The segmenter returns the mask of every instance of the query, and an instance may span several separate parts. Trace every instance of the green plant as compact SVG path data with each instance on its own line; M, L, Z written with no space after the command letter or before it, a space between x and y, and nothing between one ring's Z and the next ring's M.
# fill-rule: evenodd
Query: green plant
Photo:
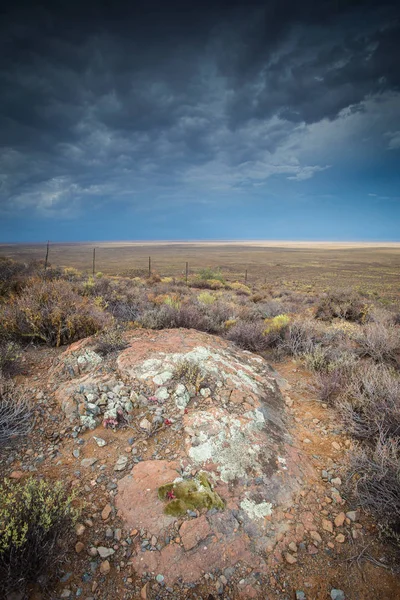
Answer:
M168 501L164 510L165 514L176 516L184 514L189 510L214 509L223 510L225 506L223 501L217 493L212 488L204 472L200 472L195 478L180 481L163 485L158 490L158 496L160 500Z
M215 295L210 293L206 291L202 291L198 296L198 301L203 304L208 305L209 305L213 304L216 300L216 299Z
M198 279L206 281L211 280L218 281L224 284L225 280L219 268L213 269L211 267L208 267L201 269L198 274Z
M61 537L65 538L78 517L78 512L73 506L74 496L68 494L61 482L50 482L31 478L24 482L15 484L6 479L0 486L0 584L1 598L13 591L24 592L28 584L37 582L39 578L43 581L51 575L51 571L60 556L61 549L60 545Z

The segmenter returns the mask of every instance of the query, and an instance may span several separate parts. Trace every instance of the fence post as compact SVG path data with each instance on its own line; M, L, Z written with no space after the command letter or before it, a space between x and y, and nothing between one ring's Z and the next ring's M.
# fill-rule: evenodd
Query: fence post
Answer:
M94 248L93 251L93 266L92 273L94 277L95 274L95 258L96 248Z
M48 264L49 248L49 240L47 243L47 248L46 252L45 261L44 269L46 272Z
M188 283L188 266L189 266L188 262L186 262L185 276L186 286Z
M247 284L247 276L248 272L246 268L245 273L245 284Z
M149 279L151 276L151 258L149 255L149 260L148 273Z

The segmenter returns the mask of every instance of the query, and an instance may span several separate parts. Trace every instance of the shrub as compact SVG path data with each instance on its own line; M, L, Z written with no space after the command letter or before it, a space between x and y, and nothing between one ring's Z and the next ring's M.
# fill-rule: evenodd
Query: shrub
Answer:
M314 350L315 346L321 341L323 334L317 323L310 319L296 319L289 324L284 338L281 341L279 348L281 353L295 356L299 356L310 353Z
M335 318L339 318L350 321L360 323L364 321L369 309L368 305L356 294L350 291L338 291L336 292L331 292L322 298L320 300L316 308L316 318L323 320L330 321Z
M360 334L356 335L355 338L359 346L359 349L362 356L369 356L374 360L378 362L397 362L397 356L400 352L400 328L395 325L372 322L364 326Z
M353 484L353 492L359 505L370 512L375 518L382 533L388 536L400 545L400 441L396 439L379 439L372 450L359 447L350 455L350 480Z
M32 407L26 397L11 381L7 381L0 377L0 444L28 433L34 425L33 412Z
M271 300L266 302L261 302L257 304L257 309L263 318L270 318L275 317L284 313L284 307L282 303L274 300Z
M225 280L219 268L213 269L211 267L207 267L200 270L198 274L198 278L201 280L206 281L215 280L213 281L218 281L223 284L225 283Z
M0 340L0 375L7 376L11 376L19 371L19 359L21 355L21 347L15 342L8 340Z
M241 348L255 352L265 351L268 346L268 341L264 334L265 325L261 322L256 323L244 322L239 322L236 324L229 328L226 337Z
M216 296L206 291L203 292L201 292L198 296L198 300L200 303L209 305L214 303L216 300Z
M173 374L173 378L178 381L179 381L187 386L192 386L198 394L202 383L204 379L204 376L200 367L197 363L188 360L184 360L176 364Z
M0 313L3 331L8 334L20 339L37 341L53 346L58 346L69 343L96 333L111 320L102 310L92 304L89 298L83 298L74 291L70 283L63 281L48 281L32 280L19 296L13 296L7 306L1 307Z
M249 296L252 293L250 288L246 285L242 283L238 282L234 282L229 285L229 288L235 291L239 295Z
M1 598L14 591L24 593L28 584L39 581L44 582L59 559L61 550L60 546L61 536L65 536L77 518L77 511L72 507L73 497L68 495L60 482L53 483L42 480L30 479L23 483L14 484L6 479L0 487L0 584Z
M343 393L343 397L338 406L345 425L351 434L358 439L374 444L378 438L385 439L391 437L400 439L400 378L387 367L372 364L362 364L358 370L354 371L353 376L347 388Z
M127 347L127 344L123 336L122 329L117 327L106 330L98 335L96 345L94 349L96 353L100 354L101 356L105 356L113 352L121 351Z

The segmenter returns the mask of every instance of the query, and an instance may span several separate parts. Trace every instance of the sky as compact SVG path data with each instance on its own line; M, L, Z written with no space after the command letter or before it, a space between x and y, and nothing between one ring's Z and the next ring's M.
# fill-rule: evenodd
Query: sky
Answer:
M40 2L10 1L0 9L0 242L135 240L243 239L400 241L400 8L393 2L327 0L303 1L151 0L102 2L53 0Z

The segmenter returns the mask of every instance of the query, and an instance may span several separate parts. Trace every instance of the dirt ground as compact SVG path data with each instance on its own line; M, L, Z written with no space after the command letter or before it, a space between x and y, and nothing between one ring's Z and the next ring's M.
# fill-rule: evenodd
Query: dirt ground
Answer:
M195 586L176 585L168 591L151 577L138 578L129 563L129 557L140 540L140 532L131 531L132 547L118 540L110 541L119 558L111 562L110 573L92 573L88 549L108 536L107 529L119 530L123 524L115 513L106 511L117 479L112 469L118 456L131 452L129 439L132 433L129 429L90 431L83 433L81 445L73 438L54 399L54 387L49 383L48 374L61 349L30 348L25 353L24 372L18 378L38 404L35 430L25 439L3 449L0 459L0 477L10 476L16 479L26 477L31 473L69 482L86 499L80 522L85 526L82 534L69 541L66 559L54 579L54 585L47 594L33 590L32 600L60 598L65 588L71 591L71 597L101 600L148 598L205 599L210 600L219 598L235 600L239 598L294 599L297 591L303 591L307 600L327 600L333 588L343 590L347 600L389 600L400 597L400 577L396 570L396 559L393 549L379 541L373 521L365 514L359 512L355 523L348 519L332 532L319 530L321 541L313 545L299 544L294 554L297 562L288 565L284 550L285 540L275 548L268 577L261 575L249 565L238 565L235 574L222 591L218 592L214 574L208 574ZM272 365L290 384L284 391L293 443L309 456L319 478L305 482L298 503L284 517L290 520L305 513L332 521L339 510L344 513L358 509L346 497L344 482L340 485L340 508L332 502L328 489L332 486L320 476L322 470L328 470L340 479L351 442L342 434L333 411L316 400L312 388L310 374L294 360ZM84 457L96 457L102 466L102 477L94 477L91 469L78 469ZM139 448L144 460L152 456L153 448L151 442ZM99 448L93 440L93 435L99 435L107 441L107 447ZM79 462L72 454L80 447ZM246 588L240 585L241 581L251 582ZM77 542L82 542L84 550L78 550ZM338 541L338 531L343 535L344 541ZM170 543L181 543L178 537Z

